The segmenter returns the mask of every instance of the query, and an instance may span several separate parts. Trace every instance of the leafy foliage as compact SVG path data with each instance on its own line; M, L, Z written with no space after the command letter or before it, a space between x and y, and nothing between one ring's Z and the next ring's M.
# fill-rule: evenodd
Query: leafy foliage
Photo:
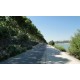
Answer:
M27 35L27 34L22 33L17 36L20 42L21 40L21 42L24 41L28 41L29 39Z
M29 49L33 48L31 47L39 43L40 42L46 43L46 41L41 33L32 22L31 20L24 16L0 16L0 53L1 51L0 56L0 60L6 59L7 58L11 56L13 56L19 54L28 49Z
M78 30L76 34L75 33L74 38L73 36L70 42L70 46L69 50L70 54L75 56L76 58L80 59L80 30Z
M6 27L4 27L0 26L0 39L4 39L5 37L5 39L10 37L9 33L9 29Z
M53 46L55 43L53 40L49 42L50 43L48 44Z

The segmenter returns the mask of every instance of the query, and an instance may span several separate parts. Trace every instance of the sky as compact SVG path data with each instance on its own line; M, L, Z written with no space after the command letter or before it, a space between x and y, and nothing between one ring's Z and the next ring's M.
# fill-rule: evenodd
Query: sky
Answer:
M40 30L46 40L49 41L54 40L55 41L70 40L71 38L77 30L78 29L80 29L80 16L27 16L30 20L31 18L32 23Z

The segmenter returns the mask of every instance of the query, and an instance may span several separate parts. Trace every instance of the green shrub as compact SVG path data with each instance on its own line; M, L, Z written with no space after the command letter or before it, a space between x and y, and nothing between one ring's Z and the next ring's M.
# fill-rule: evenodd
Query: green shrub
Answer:
M9 46L8 46L6 50L9 55L10 53L10 56L14 56L23 52L26 51L27 48L23 47L22 47L19 45L11 45Z
M9 45L6 49L1 51L0 54L0 61L4 60L10 57L12 57L16 55L26 51L28 49L26 47L22 47L19 45Z
M51 46L55 45L55 43L53 40L49 42L49 45L53 45Z
M8 58L9 58L9 54L5 52L7 51L4 50L2 51L0 51L0 61L4 60Z
M69 50L70 54L74 56L79 59L80 59L80 30L78 30L78 31L74 36L74 38L73 36L70 42L70 45Z
M17 36L20 42L21 40L21 42L24 41L22 42L27 41L29 40L29 39L27 35L23 33L19 33L21 34L17 34L19 35Z
M9 28L9 32L11 36L16 36L18 34L18 30L14 28L10 27Z
M33 42L31 43L33 47L34 46L38 44L38 42Z
M17 30L14 29L10 27L4 27L6 26L2 27L0 25L0 39L4 39L9 38L12 36L18 35L17 34Z
M0 25L0 39L5 39L10 37L9 30L7 27L1 27Z
M27 47L27 51L28 50L32 49L32 46L28 46L30 47Z
M57 45L53 46L57 49L59 49L61 51L66 52L66 49L65 51L64 47Z
M11 46L8 46L6 50L9 55L10 53L10 56L13 56L19 53L20 53L19 46L13 45L9 45Z

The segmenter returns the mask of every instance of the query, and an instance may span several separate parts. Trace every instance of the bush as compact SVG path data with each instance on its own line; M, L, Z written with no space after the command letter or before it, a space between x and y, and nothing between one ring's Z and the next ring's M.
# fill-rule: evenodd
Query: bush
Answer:
M6 50L8 54L9 52L10 56L13 56L20 53L20 49L19 51L20 46L13 45L9 45L11 46L8 46Z
M23 52L26 51L27 48L26 47L22 47L19 45L11 45L7 47L6 51L9 55L10 53L10 56L14 56Z
M27 35L26 34L22 33L21 33L17 36L18 38L18 40L22 42L30 40L29 39Z
M12 36L18 35L17 34L17 30L14 29L10 27L1 27L0 25L0 39L4 39L9 38Z
M14 28L10 27L9 28L9 32L11 36L16 36L18 34L18 30Z
M53 40L49 42L49 45L53 45L51 46L55 45L55 43Z
M74 38L73 36L70 42L70 45L69 50L70 54L74 56L79 59L80 59L80 30L78 30L78 31L74 36Z
M26 51L27 48L26 47L22 47L19 45L12 45L8 46L5 50L0 51L0 61L4 60L10 57L12 57L25 51Z
M0 25L0 39L10 38L8 37L10 37L9 30L7 27L1 27Z
M33 42L31 43L33 47L34 46L38 44L38 42Z
M0 61L7 59L7 58L15 56L21 53L26 51L27 50L32 49L32 46L26 47L22 47L19 45L10 45L4 50L0 51Z
M4 60L8 58L9 58L9 54L4 50L0 51L0 61Z
M32 49L32 46L28 46L27 49L28 50Z
M53 46L57 49L59 49L61 51L66 52L66 50L61 46L57 45Z

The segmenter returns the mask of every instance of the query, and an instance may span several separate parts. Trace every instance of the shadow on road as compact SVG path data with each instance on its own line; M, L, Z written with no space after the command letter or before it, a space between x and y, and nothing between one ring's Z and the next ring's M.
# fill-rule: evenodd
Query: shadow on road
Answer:
M47 45L46 50L46 54L47 52L46 57L46 63L49 64L64 64L70 61L70 60L66 58L60 57L58 56L61 56L61 51L57 50L54 48L48 47Z
M68 62L69 60L65 58L58 57L55 55L62 55L59 53L61 52L48 46L43 44L39 44L41 45L38 45L31 50L30 50L26 52L16 56L2 62L0 63L3 64L39 64L43 63L50 64L57 64L55 63L60 64L64 64ZM43 59L43 60L42 61L42 59Z

